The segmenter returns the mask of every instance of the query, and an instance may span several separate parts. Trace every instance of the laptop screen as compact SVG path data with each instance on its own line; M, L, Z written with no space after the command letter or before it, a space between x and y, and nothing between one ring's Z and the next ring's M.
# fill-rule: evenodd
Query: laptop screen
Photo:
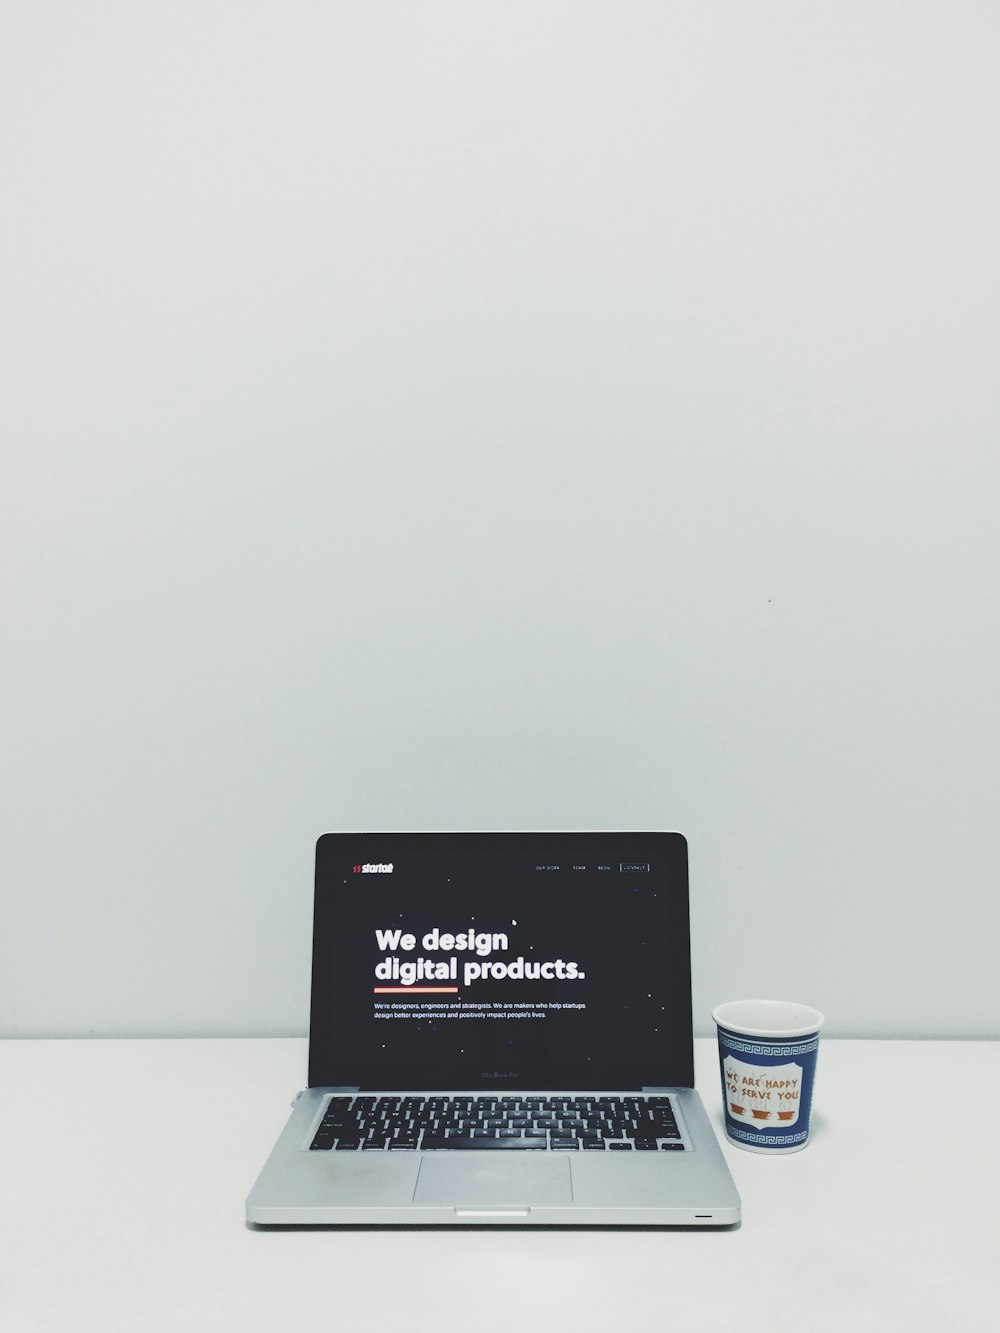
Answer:
M325 834L317 843L309 1084L383 1090L632 1089L644 1086L693 1086L693 1063L687 859L684 837L674 833Z

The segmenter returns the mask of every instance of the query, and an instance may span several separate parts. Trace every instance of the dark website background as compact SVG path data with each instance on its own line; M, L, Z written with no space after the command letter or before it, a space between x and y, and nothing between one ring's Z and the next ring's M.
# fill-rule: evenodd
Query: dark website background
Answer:
M676 834L327 834L318 845L310 1084L374 1088L627 1087L692 1084L686 845ZM511 963L523 957L527 963L575 963L584 975L577 979L463 979L465 963ZM436 927L440 932L506 934L509 948L481 956L474 950L426 949L422 938ZM387 957L411 964L422 958L445 964L455 957L457 979L419 979L411 985L375 974ZM417 937L414 950L379 948L377 929L406 931ZM356 873L354 865L393 864L392 873ZM418 993L417 987L446 988L442 993Z

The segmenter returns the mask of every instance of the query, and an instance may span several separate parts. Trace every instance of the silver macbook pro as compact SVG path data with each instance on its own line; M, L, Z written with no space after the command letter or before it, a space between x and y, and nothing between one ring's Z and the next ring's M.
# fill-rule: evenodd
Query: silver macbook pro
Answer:
M680 833L388 833L323 835L317 843L308 1084L246 1201L247 1221L256 1225L436 1225L727 1226L740 1221L740 1199L694 1086L687 847Z

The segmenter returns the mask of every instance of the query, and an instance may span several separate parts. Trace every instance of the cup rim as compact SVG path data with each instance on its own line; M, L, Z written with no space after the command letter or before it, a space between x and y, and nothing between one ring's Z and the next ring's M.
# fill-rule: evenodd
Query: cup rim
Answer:
M723 1002L712 1009L712 1017L718 1026L736 1034L757 1037L786 1038L807 1036L818 1032L825 1022L825 1016L812 1006L790 1001L759 999Z

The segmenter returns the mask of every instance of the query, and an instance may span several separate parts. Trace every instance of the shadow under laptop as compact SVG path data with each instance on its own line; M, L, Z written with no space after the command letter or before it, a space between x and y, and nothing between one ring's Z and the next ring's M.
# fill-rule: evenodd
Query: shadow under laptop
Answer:
M466 1223L446 1224L290 1224L273 1225L245 1222L245 1229L252 1232L348 1232L355 1233L378 1232L487 1232L496 1233L505 1231L528 1232L572 1232L577 1234L614 1232L625 1233L657 1232L664 1233L706 1233L735 1232L741 1230L742 1221L731 1224L710 1226L684 1225L615 1225L525 1224L521 1223L485 1224Z

